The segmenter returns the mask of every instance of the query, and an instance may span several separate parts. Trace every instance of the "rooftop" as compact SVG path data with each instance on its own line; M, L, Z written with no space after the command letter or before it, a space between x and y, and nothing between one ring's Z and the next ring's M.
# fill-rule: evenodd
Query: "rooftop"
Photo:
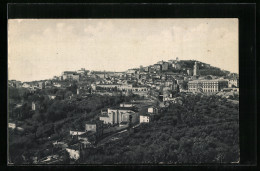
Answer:
M117 110L131 110L135 112L137 112L138 111L136 107L113 107L108 109Z
M105 117L109 118L110 117L106 114L102 114L102 115L99 116L101 117Z
M73 71L64 71L64 74L75 74L77 72Z
M189 81L189 83L193 83L204 82L215 82L228 81L224 79L215 79L213 80L195 80Z

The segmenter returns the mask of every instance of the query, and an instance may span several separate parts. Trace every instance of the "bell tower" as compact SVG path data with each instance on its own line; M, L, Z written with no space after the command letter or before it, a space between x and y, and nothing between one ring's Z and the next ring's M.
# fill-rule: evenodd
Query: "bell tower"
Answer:
M194 76L199 75L199 70L197 62L197 60L194 65L194 69L193 74Z

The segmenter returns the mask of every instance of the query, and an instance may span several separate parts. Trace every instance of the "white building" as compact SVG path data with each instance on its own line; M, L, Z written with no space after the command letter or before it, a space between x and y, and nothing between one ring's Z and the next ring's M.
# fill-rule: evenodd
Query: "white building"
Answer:
M49 99L52 100L56 98L56 96L54 95L48 95Z
M144 115L140 115L140 123L147 123L151 122L151 116L150 115L142 114Z
M132 122L135 122L137 119L137 113L135 113L131 108L119 107L121 108L111 109L113 108L108 108L106 113L102 112L102 116L100 116L100 120L104 121L104 124L109 124L107 123L114 124L118 124L125 121L126 122L130 121L129 120L129 117L131 114L132 118Z
M74 136L79 135L81 135L85 133L85 131L70 131L70 135Z
M33 101L32 103L32 110L35 111L36 109L36 105Z
M130 103L122 103L121 102L120 107L134 107L134 104Z
M149 107L148 109L148 113L157 114L158 114L158 109L154 107Z
M197 62L195 62L194 67L193 74L194 76L199 75L199 68Z
M78 160L80 156L80 154L79 150L74 149L70 148L66 148L66 150L69 154L71 159Z
M239 87L239 79L229 79L228 82L228 87L231 88L234 86L235 87Z
M31 85L27 83L23 83L22 86L24 88L29 88L30 86Z
M16 124L14 123L8 123L8 127L12 129L15 129L16 128Z

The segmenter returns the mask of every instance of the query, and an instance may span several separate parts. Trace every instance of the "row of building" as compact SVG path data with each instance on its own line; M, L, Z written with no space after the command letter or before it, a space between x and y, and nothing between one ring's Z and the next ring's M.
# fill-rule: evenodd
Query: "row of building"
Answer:
M239 80L237 79L232 79L228 80L222 79L216 79L214 80L197 80L189 81L188 84L188 91L191 92L200 92L209 93L218 92L226 88L233 88L231 87L238 88L239 86Z
M177 56L176 60L168 60L167 62L162 60L162 61L157 62L156 64L145 67L141 66L140 68L128 69L126 73L132 75L130 74L148 73L158 73L156 74L163 72L171 71L175 70L179 70L183 69L186 70L188 76L189 75L198 75L199 69L197 62L196 61L194 67L193 71L192 68L182 68L182 65L181 65L179 60Z

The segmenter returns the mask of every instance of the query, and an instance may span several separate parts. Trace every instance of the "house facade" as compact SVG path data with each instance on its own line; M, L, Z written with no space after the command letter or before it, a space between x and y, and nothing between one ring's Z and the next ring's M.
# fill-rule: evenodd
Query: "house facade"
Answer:
M100 116L100 121L101 119L104 123L105 124L110 124L115 125L113 124L118 124L125 121L127 122L129 121L129 117L131 114L132 118L133 123L134 122L136 121L137 113L130 108L125 108L119 107L121 108L112 109L114 108L109 108L107 109L107 113L102 112L102 116Z
M212 92L216 92L220 91L224 88L227 88L228 86L228 81L226 80L193 80L188 82L188 91L191 92L207 92L205 93Z

